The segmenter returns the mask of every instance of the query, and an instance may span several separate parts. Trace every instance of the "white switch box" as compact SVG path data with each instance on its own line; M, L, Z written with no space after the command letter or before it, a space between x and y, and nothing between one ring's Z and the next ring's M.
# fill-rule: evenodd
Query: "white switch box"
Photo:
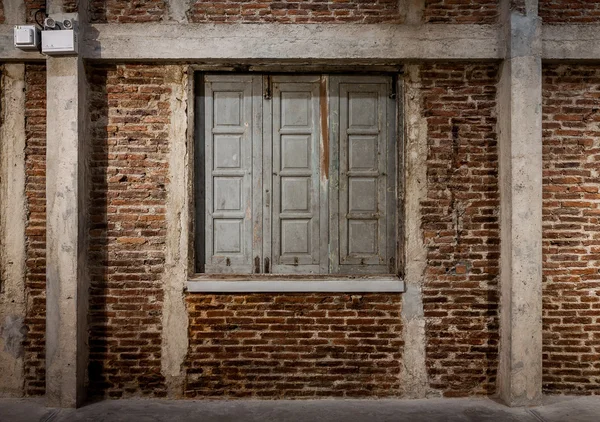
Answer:
M39 31L35 25L18 25L14 27L14 47L25 50L34 50L38 49L39 45Z
M44 30L42 33L42 53L51 55L54 54L77 54L77 38L74 30Z

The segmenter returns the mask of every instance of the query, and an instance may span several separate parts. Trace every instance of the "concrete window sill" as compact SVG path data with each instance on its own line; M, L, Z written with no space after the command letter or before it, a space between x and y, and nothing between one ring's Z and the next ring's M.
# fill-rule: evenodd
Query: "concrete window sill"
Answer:
M404 280L394 275L347 276L343 275L335 276L324 276L272 275L210 275L202 274L189 279L187 285L187 291L193 293L322 293L368 293L372 292L385 293L401 293L405 291Z

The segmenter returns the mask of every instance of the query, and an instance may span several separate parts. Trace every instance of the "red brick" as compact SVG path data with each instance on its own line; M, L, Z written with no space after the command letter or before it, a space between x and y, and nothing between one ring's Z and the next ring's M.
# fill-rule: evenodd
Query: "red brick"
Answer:
M592 194L600 189L600 183L596 174L588 169L597 168L594 163L600 158L600 132L595 121L599 108L596 102L582 102L586 98L597 97L600 93L597 81L600 76L600 67L592 65L545 65L543 71L543 189L543 340L544 362L543 376L544 392L552 394L600 394L600 375L590 371L597 360L596 341L600 333L596 309L600 309L600 269L597 252L599 247L597 210L600 205L600 198ZM540 1L540 9L544 6L568 7L569 3L575 11L582 3ZM585 373L585 377L571 377ZM557 18L562 13L557 9ZM593 3L585 3L591 8Z

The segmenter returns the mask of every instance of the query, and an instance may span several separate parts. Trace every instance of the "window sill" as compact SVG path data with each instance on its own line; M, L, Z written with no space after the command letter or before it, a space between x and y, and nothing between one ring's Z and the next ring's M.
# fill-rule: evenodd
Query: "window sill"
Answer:
M272 275L199 275L189 279L187 285L187 291L193 293L297 293L368 293L372 292L387 293L401 293L405 291L404 280L393 275L345 276L324 276Z

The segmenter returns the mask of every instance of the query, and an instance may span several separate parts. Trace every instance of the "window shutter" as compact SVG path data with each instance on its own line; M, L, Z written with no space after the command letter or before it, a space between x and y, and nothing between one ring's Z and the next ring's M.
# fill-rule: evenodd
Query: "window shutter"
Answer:
M205 231L206 273L253 273L255 243L253 239L253 192L258 172L253 161L253 144L256 121L254 114L258 113L255 97L261 93L254 93L257 86L256 77L248 75L214 75L205 77L205 185L206 199Z
M327 203L321 203L320 160L320 76L273 76L272 81L272 99L264 110L271 110L272 122L271 139L265 138L265 151L272 151L272 157L266 156L264 162L271 165L272 201L270 235L264 237L271 240L272 269L272 273L314 273L327 272L326 238L322 239L322 231L326 231L327 221L322 222L320 216L321 206L327 207Z
M332 99L331 121L335 120L332 131L332 142L338 141L333 156L339 156L339 163L332 168L333 175L331 196L332 200L332 234L338 238L333 240L332 272L365 274L390 272L390 258L394 256L395 234L395 172L395 151L391 131L394 121L393 106L390 102L390 78L378 77L332 77Z

